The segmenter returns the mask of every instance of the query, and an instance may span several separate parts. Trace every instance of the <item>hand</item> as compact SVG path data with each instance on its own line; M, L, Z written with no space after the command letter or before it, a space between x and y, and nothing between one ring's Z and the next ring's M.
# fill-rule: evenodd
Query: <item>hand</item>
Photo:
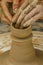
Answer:
M25 1L21 7L19 9L17 13L14 17L12 21L15 22L16 22L17 25L16 26L20 24L21 24L22 27L24 25L21 23L24 23L24 20L32 9L35 7L36 7L38 0L32 0L34 1L29 4L29 0L25 0Z
M32 24L36 21L42 17L43 17L43 6L41 5L37 5L36 8L32 9L32 11L26 15L24 19L21 23L21 26L26 27Z
M2 0L1 4L4 14L2 14L2 18L1 16L2 21L7 21L5 22L11 23L12 21L12 17L6 5L6 0ZM18 9L18 7L25 1L23 0L18 1L20 0L14 0L14 2L18 5L15 6L14 4L14 10L15 8ZM20 4L20 5L19 6L19 4Z
M19 17L22 13L22 11L26 8L29 3L29 0L20 0L19 5L20 3L18 11L16 13L13 17L12 22L15 22Z
M6 0L2 0L1 3L1 5L4 15L2 13L3 17L2 15L2 20L6 21L7 19L9 25L9 21L11 24L12 20L12 15L10 14L8 9L6 5Z

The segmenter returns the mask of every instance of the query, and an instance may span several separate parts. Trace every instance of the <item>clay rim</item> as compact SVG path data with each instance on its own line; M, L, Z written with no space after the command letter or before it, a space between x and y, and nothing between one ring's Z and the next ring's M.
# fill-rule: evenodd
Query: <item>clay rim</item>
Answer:
M25 31L31 28L31 25L30 25L27 27L23 29L21 29L15 28L13 24L14 24L14 21L11 25L11 28L12 26L14 30Z

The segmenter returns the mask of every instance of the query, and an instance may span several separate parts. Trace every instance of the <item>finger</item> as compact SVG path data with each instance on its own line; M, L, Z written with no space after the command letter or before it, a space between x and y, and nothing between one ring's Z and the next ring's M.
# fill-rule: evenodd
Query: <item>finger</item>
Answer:
M6 19L6 16L5 18L4 13L1 17L1 20L6 23L10 24L11 22L10 23L8 19Z
M21 6L20 9L24 9L30 3L31 5L36 6L37 3L38 3L38 0L24 0L25 2ZM31 2L31 3L30 2Z
M13 12L16 13L19 6L19 0L13 0Z
M42 18L42 13L39 13L33 17L29 20L23 24L23 27L26 27L33 24L33 23L39 19L40 19L41 16Z
M22 9L23 11L28 4L29 4L29 0L21 0L22 4L19 9L20 11ZM23 1L23 2L22 3L22 1Z
M16 16L15 14L12 20L12 22L15 22L18 18L20 14L28 4L29 2L28 1L30 0L25 0L25 1L21 6L16 14Z
M12 21L12 22L16 22L20 14L20 12L18 12L13 16Z
M34 8L31 12L27 14L21 23L22 26L23 24L24 23L37 13L38 13L37 8Z
M17 21L17 24L20 24L21 22L27 14L27 12L29 12L31 7L30 6L30 5L22 12ZM28 8L28 9L27 10L27 8Z
M32 2L31 4L26 7L28 8L25 8L23 12L21 14L18 19L17 24L20 24L22 20L23 20L27 13L29 13L32 9L34 5L35 7L35 2ZM33 3L34 3L34 4L33 5Z

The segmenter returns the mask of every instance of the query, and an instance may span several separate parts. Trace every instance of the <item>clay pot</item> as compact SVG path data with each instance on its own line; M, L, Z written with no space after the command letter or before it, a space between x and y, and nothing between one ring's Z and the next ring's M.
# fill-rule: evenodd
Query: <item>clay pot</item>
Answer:
M31 32L32 34L32 29L30 25L28 28L24 29L17 29L12 26L11 25L12 29L12 36L11 34L12 40L12 46L10 54L12 59L14 60L14 65L36 65L34 64L38 65L35 59L36 59L35 52L35 51L33 47L32 40L32 36ZM34 60L35 60L35 61L34 62Z
M35 55L34 49L32 43L32 37L31 34L28 38L22 39L16 38L12 36L12 47L14 48L11 48L12 52L11 50L11 55L14 59L16 62L29 62L34 59ZM15 52L14 53L14 51L15 51Z
M12 35L19 38L24 38L29 36L32 32L32 27L30 25L28 28L24 29L18 29L14 28L13 24L15 23L12 23L11 28Z

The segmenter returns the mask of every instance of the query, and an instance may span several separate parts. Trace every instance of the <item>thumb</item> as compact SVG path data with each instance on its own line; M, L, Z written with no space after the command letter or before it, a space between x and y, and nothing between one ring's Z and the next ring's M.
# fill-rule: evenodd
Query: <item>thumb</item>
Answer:
M19 0L13 0L13 12L15 13L17 10L19 6Z

